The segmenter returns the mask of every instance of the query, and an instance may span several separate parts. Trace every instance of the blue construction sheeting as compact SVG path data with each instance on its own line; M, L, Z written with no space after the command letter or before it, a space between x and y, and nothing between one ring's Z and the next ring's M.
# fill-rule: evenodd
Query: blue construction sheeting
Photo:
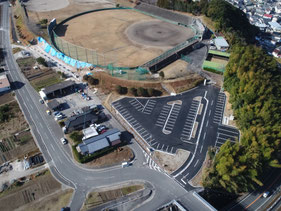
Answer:
M52 56L56 56L57 58L61 60L67 64L68 64L74 67L79 68L90 67L94 65L88 63L76 60L69 57L60 52L59 52L55 49L50 46L42 37L38 37L37 39L39 43L43 43L44 49L44 50L46 53L50 53Z
M49 53L49 52L51 48L51 46L50 45L46 45L45 49L43 50L48 53Z
M50 53L52 56L56 56L57 53L55 49L51 47Z

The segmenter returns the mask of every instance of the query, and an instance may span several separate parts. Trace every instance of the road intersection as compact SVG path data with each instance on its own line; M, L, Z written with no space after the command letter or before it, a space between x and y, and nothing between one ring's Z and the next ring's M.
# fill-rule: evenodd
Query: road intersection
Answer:
M188 192L175 181L166 175L158 171L152 170L142 164L146 159L143 154L142 151L136 143L132 144L134 152L137 158L132 167L128 168L115 167L107 169L102 169L98 170L92 169L86 169L78 165L72 158L69 146L64 146L60 144L59 140L63 135L61 128L57 125L52 117L46 114L44 106L39 103L39 96L24 77L16 63L11 50L9 33L10 29L9 22L9 11L8 2L2 3L1 20L2 31L0 29L1 43L1 47L5 49L6 53L5 60L11 82L13 84L17 100L30 126L34 137L49 166L52 173L57 180L66 185L75 189L75 191L70 206L72 210L79 210L84 202L87 193L93 189L98 187L107 186L114 184L123 183L127 181L146 181L153 185L154 189L153 200L149 199L140 207L135 210L154 210L173 199L179 200L184 206L191 210L210 210L199 200L193 196L192 192Z

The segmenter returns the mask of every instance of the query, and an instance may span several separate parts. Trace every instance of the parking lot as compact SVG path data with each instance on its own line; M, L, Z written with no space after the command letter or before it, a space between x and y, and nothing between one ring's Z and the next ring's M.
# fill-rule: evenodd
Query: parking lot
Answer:
M226 97L224 93L220 92L218 95L218 98L216 103L215 112L214 118L213 122L217 124L220 124L222 122L222 118L224 110Z
M175 153L177 149L181 148L190 151L194 151L196 145L194 144L198 136L198 132L193 139L191 135L197 118L199 126L201 124L202 114L199 113L200 100L195 100L205 95L203 90L199 89L194 92L188 92L184 94L172 97L154 98L124 98L111 104L118 112L145 141L155 150L159 150L170 153ZM205 101L202 106L205 107Z
M217 136L215 146L218 148L222 146L227 140L232 141L230 142L234 143L239 140L240 134L239 136L239 131L235 128L229 126L223 125L219 125L218 128Z
M186 119L184 124L183 131L182 131L180 139L185 142L187 142L191 140L191 138L197 116L200 103L200 101L194 100L193 100Z
M115 109L146 142L155 150L159 150L170 153L175 153L177 149L181 148L193 152L195 149L199 138L204 141L200 143L206 143L213 146L220 147L228 138L233 142L237 137L239 140L239 131L235 128L221 125L225 103L225 95L216 88L211 88L211 94L212 98L208 104L208 108L205 113L205 117L203 118L203 114L207 104L203 97L206 93L206 89L202 86L190 92L187 92L176 96L172 96L157 98L124 98L118 101L112 103L112 105ZM208 135L206 130L201 134L201 130L202 120L206 118L205 127L211 129ZM202 146L200 146L200 151L202 151Z

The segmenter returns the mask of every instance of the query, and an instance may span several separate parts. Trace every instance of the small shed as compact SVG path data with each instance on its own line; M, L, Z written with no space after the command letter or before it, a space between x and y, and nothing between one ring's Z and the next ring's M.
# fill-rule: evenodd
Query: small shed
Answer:
M215 45L218 50L224 51L228 50L229 46L229 45L226 40L222 37L218 37L214 39Z

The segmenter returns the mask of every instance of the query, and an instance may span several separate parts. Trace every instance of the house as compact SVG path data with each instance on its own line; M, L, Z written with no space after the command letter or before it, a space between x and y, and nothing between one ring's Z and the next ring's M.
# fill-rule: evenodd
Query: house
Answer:
M269 14L264 14L263 17L265 19L271 20L273 16Z
M63 128L64 133L68 133L79 129L85 128L101 119L100 114L95 113L93 110L88 110L88 111L68 118L65 122L65 126Z
M77 151L83 155L90 154L92 154L107 147L117 145L121 143L120 137L121 133L118 129L114 128L116 129L111 129L100 135L89 138L90 139L83 140L83 143L80 144L76 147Z
M214 39L214 43L217 49L222 51L226 51L229 47L229 45L226 40L222 37L218 37Z
M10 90L11 89L9 80L8 79L7 75L1 75L0 78L0 94L1 94Z
M280 32L281 34L281 25L277 22L270 22L268 23L274 32Z

